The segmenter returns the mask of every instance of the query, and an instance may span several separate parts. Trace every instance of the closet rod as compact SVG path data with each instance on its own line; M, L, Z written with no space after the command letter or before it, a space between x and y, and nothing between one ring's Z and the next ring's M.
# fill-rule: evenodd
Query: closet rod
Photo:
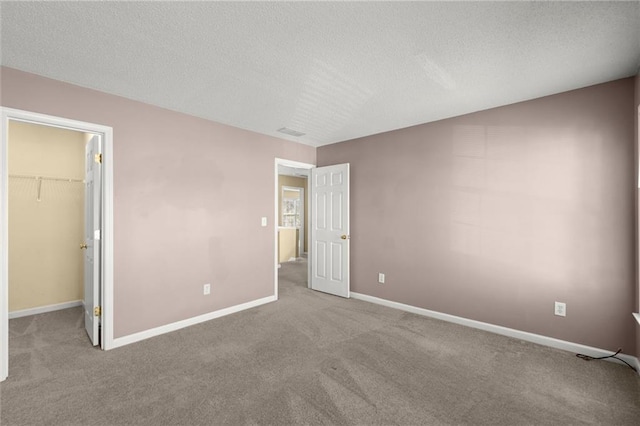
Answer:
M23 178L39 180L49 180L54 181L71 182L84 183L84 180L80 179L63 178L55 177L38 176L32 175L9 174L10 179L11 178Z

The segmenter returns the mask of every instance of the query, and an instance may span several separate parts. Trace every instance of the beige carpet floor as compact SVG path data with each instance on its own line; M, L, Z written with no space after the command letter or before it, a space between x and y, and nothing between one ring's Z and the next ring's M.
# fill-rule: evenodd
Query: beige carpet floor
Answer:
M278 425L306 424L417 425L562 425L575 424L640 425L640 378L628 367L610 362L580 360L573 354L355 300L342 299L306 289L306 262L284 263L280 273L280 301L107 352L91 348L84 333L80 308L10 320L10 377L0 385L0 424L5 425L219 425L267 424Z

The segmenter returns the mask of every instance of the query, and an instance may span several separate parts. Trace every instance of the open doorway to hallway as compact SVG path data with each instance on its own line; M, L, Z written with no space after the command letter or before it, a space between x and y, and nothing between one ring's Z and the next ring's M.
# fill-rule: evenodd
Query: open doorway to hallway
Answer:
M313 165L285 160L276 159L275 194L275 270L275 293L277 297L280 290L293 285L308 288L309 266L308 255L309 251L310 221L309 184L310 171Z

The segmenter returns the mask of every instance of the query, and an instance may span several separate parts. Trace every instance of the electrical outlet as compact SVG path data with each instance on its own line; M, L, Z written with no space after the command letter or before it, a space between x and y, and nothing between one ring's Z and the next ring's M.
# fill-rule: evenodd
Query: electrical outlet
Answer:
M211 291L211 284L207 284L209 283L205 284L204 283L203 290L203 295L209 295Z
M385 274L383 273L379 273L378 276L378 281L380 284L384 284L385 282Z
M556 301L555 304L555 308L554 313L556 316L560 316L565 317L566 315L566 303Z

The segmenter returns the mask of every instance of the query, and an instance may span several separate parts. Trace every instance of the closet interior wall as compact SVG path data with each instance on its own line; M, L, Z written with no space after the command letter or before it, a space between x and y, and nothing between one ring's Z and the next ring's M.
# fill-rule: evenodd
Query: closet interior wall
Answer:
M85 145L88 135L80 132L12 120L9 125L9 272L9 314L32 309L81 301L83 297L83 254L79 246L83 242Z

